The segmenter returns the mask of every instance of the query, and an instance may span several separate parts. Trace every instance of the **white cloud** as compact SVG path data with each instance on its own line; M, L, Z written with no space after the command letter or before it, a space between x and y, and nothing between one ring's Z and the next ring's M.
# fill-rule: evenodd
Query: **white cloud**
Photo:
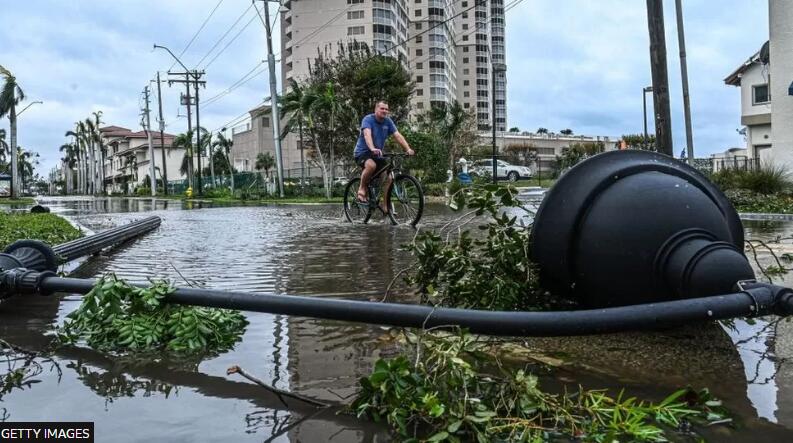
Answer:
M29 97L27 101L43 100L45 105L34 105L20 119L20 145L42 153L42 174L61 156L57 148L66 141L62 134L93 111L102 109L104 122L138 129L140 92L157 71L166 71L173 63L165 51L152 51L152 43L168 46L179 55L218 0L79 1L27 0L2 9L0 63L13 71ZM580 133L615 136L641 130L641 88L650 83L647 19L643 0L526 0L507 13L508 124L532 130L542 125L556 131L569 127ZM724 85L722 79L767 40L767 0L727 0L716 4L711 0L686 0L685 10L695 141L700 156L743 143L734 130L739 124L738 90ZM200 93L204 100L223 92L267 56L261 21L257 17L207 70L207 88ZM215 129L260 102L269 93L266 73L262 74L201 111L201 126ZM250 0L224 0L182 59L192 68L250 5ZM676 32L673 2L666 2L666 22L675 142L682 148L684 139ZM182 86L163 87L163 105L169 132L185 131L186 119L176 117ZM226 41L255 16L249 9ZM277 28L274 44L279 47ZM5 118L0 127L8 127Z

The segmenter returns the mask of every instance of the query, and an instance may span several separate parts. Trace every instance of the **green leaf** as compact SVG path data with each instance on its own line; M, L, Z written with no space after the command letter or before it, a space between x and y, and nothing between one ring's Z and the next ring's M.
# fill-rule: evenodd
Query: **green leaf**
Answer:
M448 432L442 431L435 434L428 439L427 438L427 442L439 442L447 439L449 435Z

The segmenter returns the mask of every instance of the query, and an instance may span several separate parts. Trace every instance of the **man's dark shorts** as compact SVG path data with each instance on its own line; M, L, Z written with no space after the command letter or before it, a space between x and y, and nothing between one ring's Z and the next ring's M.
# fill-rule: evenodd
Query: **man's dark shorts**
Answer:
M378 172L387 166L387 160L382 157L375 157L371 151L368 151L355 158L356 163L363 169L365 163L368 159L372 159L376 164L376 172Z

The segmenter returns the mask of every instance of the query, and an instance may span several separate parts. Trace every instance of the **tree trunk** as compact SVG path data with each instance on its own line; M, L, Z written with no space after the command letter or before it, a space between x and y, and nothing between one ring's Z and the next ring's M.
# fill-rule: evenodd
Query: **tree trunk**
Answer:
M16 199L20 197L18 162L17 141L17 123L15 105L13 104L14 98L12 95L12 103L9 115L10 127L10 138L11 160L12 191L11 198Z
M214 189L216 185L214 166L214 157L212 145L211 144L208 146L209 152L209 158L210 170L212 185L212 189Z

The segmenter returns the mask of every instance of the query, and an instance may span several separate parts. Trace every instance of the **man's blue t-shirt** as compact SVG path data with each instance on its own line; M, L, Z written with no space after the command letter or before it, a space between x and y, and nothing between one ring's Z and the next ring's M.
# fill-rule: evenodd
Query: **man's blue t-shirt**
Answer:
M398 130L390 118L386 117L382 122L378 122L374 114L369 114L362 119L359 137L354 152L354 157L358 157L363 154L369 151L362 131L368 127L371 131L374 148L384 150L386 139Z

